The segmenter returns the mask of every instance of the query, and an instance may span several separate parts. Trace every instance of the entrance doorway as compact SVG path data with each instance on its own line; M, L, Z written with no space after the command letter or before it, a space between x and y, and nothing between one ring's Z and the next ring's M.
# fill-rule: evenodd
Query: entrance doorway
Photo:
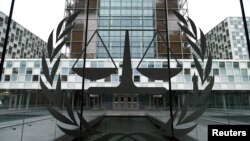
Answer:
M91 94L90 96L89 94L89 107L93 109L97 109L101 108L101 97L98 95Z
M138 96L136 95L114 95L113 102L113 109L138 109Z
M163 100L163 96L161 95L153 95L152 98L152 108L159 109L163 108L164 106Z

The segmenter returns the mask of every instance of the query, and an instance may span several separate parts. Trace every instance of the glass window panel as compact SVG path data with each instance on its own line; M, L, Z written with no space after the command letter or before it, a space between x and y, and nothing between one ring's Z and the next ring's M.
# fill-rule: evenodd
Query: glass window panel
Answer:
M34 67L36 68L40 68L40 60L39 62L38 60L34 62Z
M234 69L235 68L239 68L239 62L233 62Z
M67 81L67 75L61 75L61 80L63 81Z
M240 76L241 75L240 70L241 69L234 69L234 75L236 76Z
M26 61L21 61L20 64L20 68L26 68Z
M140 82L140 76L134 76L134 82Z
M213 69L213 74L215 75L219 75L219 69Z
M12 75L11 80L12 81L17 81L17 75Z
M184 74L190 75L190 69L184 69Z
M118 79L118 75L116 74L112 74L114 75L111 75L112 82L118 82L119 80Z
M227 77L221 76L220 79L221 82L227 82Z
M26 74L32 74L32 68L27 68L26 70Z
M18 74L18 68L13 68L12 70L12 74Z
M190 75L186 75L184 76L185 78L186 83L187 82L191 82L192 80Z
M154 66L155 64L155 68L161 68L162 66L161 62L155 62Z
M228 68L232 68L232 62L226 62L226 67Z
M32 81L33 80L34 81L38 81L39 76L37 75L33 75Z
M154 68L154 62L150 62L152 61L148 62L148 68Z
M241 77L235 77L235 82L239 83L243 82L242 81Z
M32 75L26 75L25 77L25 81L31 81L32 77Z
M25 81L25 76L23 74L22 76L18 76L18 81L23 82Z
M61 74L64 75L68 75L69 73L69 69L67 68L62 68Z
M225 62L219 62L219 67L221 68L225 68Z
M20 68L19 70L19 74L25 74L26 70L25 68Z
M5 67L9 68L12 68L12 61L7 61L7 66Z
M242 76L248 76L247 69L241 69Z
M91 68L96 68L97 66L97 62L96 61L92 61L91 64Z
M10 81L10 75L5 75L4 80L6 81Z
M228 81L230 82L234 82L234 76L228 76Z
M221 76L226 75L226 69L220 69L220 75L223 75Z
M218 62L213 62L212 65L213 68L218 68Z
M249 82L248 77L247 76L243 76L242 78L243 82Z
M233 71L234 70L230 69L225 70L227 71L227 75L233 75Z

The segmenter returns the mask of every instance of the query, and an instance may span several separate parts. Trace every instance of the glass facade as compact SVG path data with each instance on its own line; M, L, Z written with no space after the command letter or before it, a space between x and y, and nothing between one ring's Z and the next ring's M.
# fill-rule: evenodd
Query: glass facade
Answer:
M153 0L101 0L100 3L99 18L98 25L98 29L100 29L100 35L107 47L113 58L123 58L123 51L125 36L125 30L131 30L130 34L131 36L130 40L131 44L131 50L132 58L141 58L144 53L149 45L151 40L153 40L154 32L155 27L154 20L155 16L154 15L154 5ZM99 41L97 47L97 58L108 58L105 48L103 46L102 42ZM155 55L154 45L151 45L147 53L147 57L153 58ZM101 30L104 29L104 31Z
M171 49L171 58L187 59L191 58L190 49L185 47L185 38L177 24L177 19L172 11L174 10L179 11L182 15L186 16L188 15L187 0L167 0L167 15L165 16L164 0L91 0L89 8L88 39L88 41L91 39L88 45L87 52L87 58L109 58L108 54L106 50L106 47L113 58L122 58L123 53L125 30L130 30L131 54L133 58L141 58L148 48L145 58L167 58L166 39L167 36L169 40L168 44ZM85 24L87 4L87 0L79 0L75 1L66 1L66 8L65 12L66 16L72 15L75 11L79 10L83 11L75 22L75 28L68 37L68 43L71 58L76 58L80 56L80 52L84 49ZM96 35L91 38L97 29L100 36ZM167 18L167 26L166 23L166 16ZM150 45L151 40L152 44Z

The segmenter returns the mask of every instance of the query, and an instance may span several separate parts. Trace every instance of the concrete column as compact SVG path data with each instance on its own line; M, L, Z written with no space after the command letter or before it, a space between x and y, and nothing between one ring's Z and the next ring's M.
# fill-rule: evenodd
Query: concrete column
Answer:
M180 109L181 108L180 103L180 94L177 94L178 102L178 109Z
M166 94L164 94L163 97L163 104L164 108L162 109L166 110Z
M149 95L149 109L152 109L151 98L153 96Z
M223 109L227 109L226 104L225 94L222 94L222 99Z
M30 108L29 107L30 100L31 94L29 91L27 96L26 103L26 109Z
M73 109L74 107L74 103L75 95L76 94L72 93L72 103L71 101L72 105L71 105Z
M103 105L103 95L100 95L100 107L101 109L104 108Z
M21 109L23 96L22 91L20 94L18 105L18 109Z
M248 96L249 108L250 106L250 95L248 95Z

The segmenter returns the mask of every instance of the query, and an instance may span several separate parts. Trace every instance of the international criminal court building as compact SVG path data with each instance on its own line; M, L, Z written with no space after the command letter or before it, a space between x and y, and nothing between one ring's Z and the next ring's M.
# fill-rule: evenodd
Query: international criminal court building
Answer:
M65 17L48 37L47 48L38 53L44 57L28 59L21 57L17 59L5 58L0 86L0 108L2 112L0 120L0 132L4 133L0 138L11 140L8 132L17 132L22 124L26 130L30 130L40 124L45 125L51 123L50 127L41 127L39 128L51 128L44 132L53 133L53 137L41 137L41 140L97 140L124 141L137 140L142 141L165 140L192 140L207 141L207 124L249 124L250 94L250 65L247 45L242 18L227 18L217 25L205 35L188 14L188 0L65 0ZM23 132L21 138L25 140L31 140L33 136ZM250 19L246 17L246 22L249 27ZM0 29L2 36L4 31Z

